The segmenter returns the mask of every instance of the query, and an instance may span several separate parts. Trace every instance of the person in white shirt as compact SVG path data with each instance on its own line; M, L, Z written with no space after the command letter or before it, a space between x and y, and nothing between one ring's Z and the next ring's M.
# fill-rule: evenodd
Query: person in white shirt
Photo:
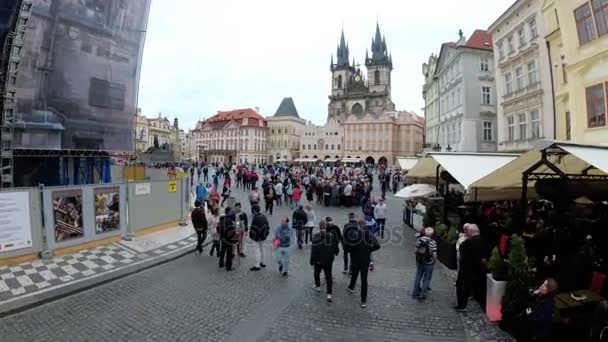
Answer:
M307 217L307 221L305 225L305 234L304 245L308 245L309 241L312 242L313 230L315 226L316 219L316 215L311 205L309 204L305 206L304 211L305 212Z
M277 206L282 206L283 188L283 184L279 181L277 181L277 182L274 186L275 193L275 197L277 202Z
M380 233L381 238L384 238L385 225L386 221L386 216L387 206L384 200L385 199L380 198L378 203L374 208L374 215L376 222L378 225L378 229Z
M352 204L352 191L353 189L351 184L349 183L351 182L347 182L343 192L343 201L346 207L350 207Z

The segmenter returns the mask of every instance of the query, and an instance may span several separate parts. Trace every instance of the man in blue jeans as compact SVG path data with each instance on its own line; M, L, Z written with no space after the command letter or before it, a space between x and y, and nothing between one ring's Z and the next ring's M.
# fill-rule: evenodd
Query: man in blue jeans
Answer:
M434 265L437 259L437 246L435 240L432 239L434 232L433 228L428 227L423 230L423 235L417 239L415 247L416 247L416 262L417 268L416 277L414 282L412 298L422 300L426 299L427 292L429 288L432 276Z

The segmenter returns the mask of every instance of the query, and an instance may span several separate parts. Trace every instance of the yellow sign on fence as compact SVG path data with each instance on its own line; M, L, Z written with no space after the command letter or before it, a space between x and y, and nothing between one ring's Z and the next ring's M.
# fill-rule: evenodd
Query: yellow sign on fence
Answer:
M168 192L176 192L177 184L176 186L176 181L170 181L168 184Z

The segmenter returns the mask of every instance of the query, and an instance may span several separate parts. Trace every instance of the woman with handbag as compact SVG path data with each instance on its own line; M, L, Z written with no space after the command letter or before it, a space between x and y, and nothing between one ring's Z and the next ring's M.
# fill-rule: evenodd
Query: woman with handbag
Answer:
M275 229L274 234L273 247L275 248L277 260L279 267L279 273L284 277L288 277L290 258L290 254L292 235L292 230L289 224L289 219L286 217L282 217L280 226Z

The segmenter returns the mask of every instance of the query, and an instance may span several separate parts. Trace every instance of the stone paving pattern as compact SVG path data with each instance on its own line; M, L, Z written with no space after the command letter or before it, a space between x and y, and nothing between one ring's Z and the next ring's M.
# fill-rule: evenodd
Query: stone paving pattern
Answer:
M293 250L290 276L286 279L280 278L275 262L267 256L267 268L259 272L250 272L254 255L246 248L247 257L235 261L236 269L230 273L217 267L217 259L206 254L198 256L192 254L131 276L76 294L0 320L0 335L3 341L354 341L467 341L462 315L454 312L455 292L452 282L440 267L436 267L431 285L432 291L426 301L421 303L410 298L415 269L413 253L414 231L401 225L402 201L387 195L389 208L387 239L382 242L382 249L374 254L375 270L369 274L368 308L359 308L359 282L356 295L346 292L348 278L342 274L342 251L334 263L334 303L327 304L324 292L318 293L312 289L312 268L308 265L310 249ZM319 218L329 215L341 226L346 222L347 209L314 206ZM274 228L282 215L292 215L286 206L277 209L270 220ZM244 208L249 214L249 204L243 200ZM241 191L233 191L238 196L245 198ZM269 240L266 251L272 250ZM360 214L360 208L350 209Z

